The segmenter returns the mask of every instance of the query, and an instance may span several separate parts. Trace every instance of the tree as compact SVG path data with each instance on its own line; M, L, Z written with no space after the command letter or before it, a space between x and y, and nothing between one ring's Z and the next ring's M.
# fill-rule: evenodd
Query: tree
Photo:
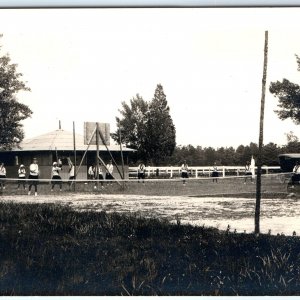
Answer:
M300 151L300 143L298 138L291 130L289 133L285 133L287 139L287 143L283 148L282 146L281 152L284 153L299 153Z
M246 161L250 160L249 159L249 157L245 155L245 146L243 145L239 145L236 150L236 152L235 159L237 160L234 162L238 165L243 165L241 166L245 165Z
M19 102L18 101L16 96L19 91L30 91L30 90L20 78L23 74L17 72L17 64L11 64L11 60L8 54L0 57L0 150L8 150L19 146L19 143L23 140L24 136L23 126L20 122L31 116L32 112L29 107Z
M130 100L130 105L126 104L126 102L122 101L122 109L118 111L120 112L123 118L121 119L117 117L116 119L118 127L117 132L112 134L112 138L119 143L119 130L121 130L122 141L126 146L137 150L136 156L146 161L147 157L147 154L145 150L145 142L147 119L148 103L138 94Z
M234 165L235 151L233 147L228 147L230 148L225 148L224 152L224 156L221 161L222 165L226 165L229 166L227 165L231 166Z
M287 143L294 142L298 142L299 140L297 136L295 135L293 131L289 131L291 132L285 133L287 139Z
M280 152L280 148L275 144L271 142L263 146L262 153L262 164L269 166L278 165L278 156Z
M166 97L164 93L162 85L158 84L155 91L154 97L150 103L149 108L147 120L146 148L148 155L148 159L152 160L153 163L157 165L173 154L176 144L176 131L172 119L170 115L170 109L167 102Z
M216 161L216 150L214 148L210 147L206 148L204 148L205 161L206 165L211 166L213 166Z
M278 81L270 83L269 91L276 97L278 98L279 102L278 106L280 109L275 111L280 119L284 120L289 118L293 120L296 124L300 124L300 85L293 83L286 79L283 79L282 82ZM296 55L298 67L298 71L300 71L300 58Z
M136 155L136 159L142 159L149 164L151 162L157 165L168 160L165 159L173 154L176 144L175 140L176 136L175 129L172 119L169 113L170 110L162 86L158 83L153 99L149 103L145 101L138 95L130 101L130 105L129 105L122 101L122 109L118 111L122 114L122 119L116 118L119 128L116 133L112 133L112 138L119 143L119 131L121 129L122 141L127 146L137 150Z

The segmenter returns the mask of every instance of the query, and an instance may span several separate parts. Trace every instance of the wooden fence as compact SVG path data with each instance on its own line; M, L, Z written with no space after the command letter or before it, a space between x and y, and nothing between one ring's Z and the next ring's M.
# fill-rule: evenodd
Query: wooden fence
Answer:
M145 169L145 177L163 177L167 178L180 177L181 173L181 167L165 166L160 167L147 166ZM220 177L231 176L241 176L245 175L245 166L217 166L218 172ZM193 166L189 168L189 172L190 176L195 178L202 177L210 177L214 169L210 166ZM280 173L280 166L262 166L262 171L264 174L275 173ZM133 179L137 177L138 171L138 167L129 167L129 178ZM256 166L255 170L258 168Z

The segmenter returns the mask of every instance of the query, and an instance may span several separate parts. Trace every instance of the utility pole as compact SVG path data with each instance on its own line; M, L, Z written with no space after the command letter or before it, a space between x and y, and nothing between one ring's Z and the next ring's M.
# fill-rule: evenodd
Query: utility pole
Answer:
M263 74L262 81L262 85L261 108L260 112L259 141L258 151L257 168L257 174L256 191L256 195L255 218L255 234L259 234L260 232L260 214L261 192L261 176L262 158L263 136L264 111L265 100L266 82L267 70L268 48L268 31L265 31L264 57Z
M99 125L100 124L96 123L96 170L95 174L97 181L96 180L97 184L97 190L99 187L99 165L100 167L99 162Z

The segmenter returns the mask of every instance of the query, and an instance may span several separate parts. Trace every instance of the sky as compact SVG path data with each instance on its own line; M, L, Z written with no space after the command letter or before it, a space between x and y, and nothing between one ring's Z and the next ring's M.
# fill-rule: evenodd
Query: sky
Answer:
M290 120L281 121L275 113L278 101L268 90L269 83L286 78L295 83L299 83L300 73L297 69L295 54L300 54L300 8L142 8L78 9L0 9L1 55L9 53L12 62L18 64L18 69L31 91L18 93L18 100L30 107L33 112L32 117L23 122L26 139L58 129L59 119L64 130L72 131L74 120L76 133L83 134L83 122L110 123L111 133L116 130L115 116L120 116L121 101L129 102L137 93L149 102L153 97L157 84L162 84L170 109L170 113L176 128L176 145L188 145L217 148L244 145L254 142L258 144L265 30L269 32L269 43L266 96L265 103L264 143L274 142L279 145L286 144L286 133L292 131L300 138L299 127Z

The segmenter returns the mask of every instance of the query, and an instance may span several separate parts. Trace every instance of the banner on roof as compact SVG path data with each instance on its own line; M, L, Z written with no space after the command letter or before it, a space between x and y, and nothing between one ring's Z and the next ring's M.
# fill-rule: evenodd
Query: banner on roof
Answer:
M84 144L87 145L90 143L90 145L96 145L96 136L95 132L97 124L97 122L84 122ZM108 123L102 123L98 122L99 129L100 133L99 140L99 145L104 145L104 144L101 138L101 134L106 145L110 145L110 124ZM92 137L93 133L95 135Z

